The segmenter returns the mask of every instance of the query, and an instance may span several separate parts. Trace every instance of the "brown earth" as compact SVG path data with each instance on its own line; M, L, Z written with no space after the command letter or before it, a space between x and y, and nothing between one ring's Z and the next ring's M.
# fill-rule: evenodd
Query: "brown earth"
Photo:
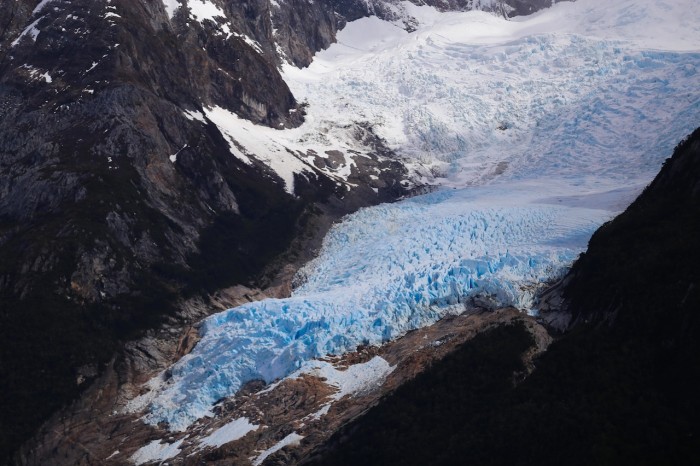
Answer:
M109 368L79 402L55 416L42 428L39 441L26 450L22 460L23 464L46 464L107 465L132 464L131 457L137 450L157 439L163 444L182 440L179 455L164 462L173 465L211 464L216 465L249 465L264 451L293 432L303 437L302 441L280 450L266 458L264 464L295 464L324 442L341 427L364 413L384 396L415 376L477 334L495 326L521 320L537 342L525 355L527 368L532 368L532 359L546 349L552 340L546 330L532 318L513 308L494 310L471 309L458 316L450 316L429 327L413 331L401 338L380 347L367 346L347 355L325 359L339 370L368 361L376 356L383 357L394 370L376 385L337 400L332 397L339 390L315 375L303 374L267 387L260 381L250 382L236 395L219 403L214 410L216 416L199 420L185 432L179 433L148 425L139 420L139 415L125 412L124 407L129 400L148 391L144 383L178 359L196 344L197 334L194 326L187 326L179 337L173 334L175 328L166 328L129 346L121 358L112 361ZM242 416L260 427L239 439L216 448L201 446L200 441L214 430ZM267 296L258 290L236 287L219 295L221 309ZM195 303L190 303L191 318L205 312ZM514 374L514 380L522 379L526 374ZM330 403L325 414L320 410Z

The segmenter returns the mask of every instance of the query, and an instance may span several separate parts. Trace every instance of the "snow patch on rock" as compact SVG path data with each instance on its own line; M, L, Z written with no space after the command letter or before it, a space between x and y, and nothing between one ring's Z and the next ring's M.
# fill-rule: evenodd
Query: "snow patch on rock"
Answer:
M180 1L178 0L163 0L163 4L170 19L173 17L177 9L181 7Z
M307 362L301 370L289 377L292 378L297 377L302 374L308 374L320 378L325 379L325 383L336 388L337 392L333 394L330 401L322 406L317 412L309 416L317 420L328 412L332 403L339 400L348 395L360 394L365 391L382 385L386 378L395 369L386 360L378 355L366 362L352 365L344 370L339 370L330 362L316 360Z
M216 5L213 2L205 0L188 0L188 6L193 17L200 22L207 20L215 21L215 17L225 17L224 12Z
M17 46L24 37L27 36L31 37L32 41L36 41L40 31L37 26L39 22L43 17L39 17L27 26L22 32L16 39L12 41L11 46L13 47Z
M288 446L297 446L304 437L300 435L295 432L293 432L272 447L262 452L259 456L255 458L251 458L254 466L258 466L262 464L267 457L280 450Z
M195 120L200 122L206 124L206 121L204 116L201 112L194 110L186 110L182 112L184 113L183 114L188 120L193 121Z
M246 120L240 118L235 114L220 107L216 106L205 110L206 117L218 127L228 142L231 153L246 163L252 164L254 158L263 162L275 172L283 180L287 192L294 195L294 174L306 171L311 171L309 166L291 153L286 147L269 136L270 132L278 131L273 129L256 125Z
M250 432L257 430L260 426L251 423L248 419L243 417L234 420L217 429L200 441L201 446L213 447L217 448L225 444L242 438Z
M130 458L130 459L136 466L152 462L161 462L174 457L180 452L180 446L185 439L182 439L173 443L161 443L161 440L155 440L136 451Z

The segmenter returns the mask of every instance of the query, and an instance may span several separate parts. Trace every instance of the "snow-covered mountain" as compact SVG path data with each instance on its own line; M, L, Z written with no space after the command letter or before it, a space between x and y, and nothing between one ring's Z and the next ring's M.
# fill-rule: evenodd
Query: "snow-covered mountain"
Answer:
M157 324L159 315L180 310L163 331L178 349L167 357L137 356L112 365L127 389L114 382L107 424L135 415L143 431L125 448L111 444L111 434L100 438L111 463L184 460L266 428L248 412L206 442L191 433L218 409L215 405L258 381L299 380L311 373L328 378L350 397L393 373L383 358L365 360L368 379L355 384L319 358L342 355L364 345L380 345L472 306L513 306L536 315L536 292L565 273L595 230L627 205L652 178L673 146L700 121L700 26L697 1L544 1L388 2L168 0L164 1L0 1L0 6L10 13L0 31L0 124L2 215L0 287L3 291L3 373L17 373L35 346L41 349L23 376L7 390L22 391L51 366L48 383L63 388L33 420L17 409L24 436L98 372L120 343ZM279 284L279 268L304 262L332 219L363 207L412 195L428 187L435 192L361 210L331 228L315 258L296 273L292 295L250 303L211 316L181 337L180 327L238 300L205 295L267 273L259 285ZM41 463L67 446L48 429L22 463ZM249 445L259 462L308 434L297 429L270 446ZM14 345L30 308L34 345ZM189 353L146 384L142 378L183 353ZM59 320L62 339L46 350ZM323 409L306 421L307 428L324 416Z
M421 22L411 34L382 19L368 17L349 24L338 36L338 43L318 55L310 67L299 71L288 69L284 76L295 94L309 101L307 122L295 131L341 139L344 126L365 118L381 138L419 174L446 187L437 192L392 204L364 209L336 225L325 239L320 255L299 272L297 286L290 298L253 303L212 316L201 325L199 345L168 371L167 381L149 398L146 422L167 422L173 430L183 430L250 380L275 381L319 357L351 351L363 344L377 345L464 309L464 302L487 301L495 307L512 306L535 313L534 293L564 273L599 226L625 207L651 179L672 149L700 120L700 94L697 87L700 62L700 25L690 13L697 3L619 2L614 6L602 1L583 0L573 4L561 4L533 16L509 21L484 12L441 13L429 7L404 6ZM283 133L262 136L277 141L287 137Z

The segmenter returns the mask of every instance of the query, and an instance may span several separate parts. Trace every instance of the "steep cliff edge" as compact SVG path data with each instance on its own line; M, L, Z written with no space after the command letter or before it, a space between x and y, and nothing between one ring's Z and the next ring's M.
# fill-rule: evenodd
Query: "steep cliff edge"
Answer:
M484 368L476 361L457 367L437 363L431 368L433 375L453 371L442 385L425 376L408 384L363 417L335 435L329 444L306 463L315 465L402 464L558 465L693 464L700 456L700 404L696 396L700 387L700 277L696 265L700 257L700 129L679 145L654 181L625 212L601 228L590 241L589 248L559 287L548 294L549 307L543 315L567 331L535 363L536 370L525 380L500 391L495 398L491 387L507 377L490 367ZM474 350L467 346L456 351L466 357ZM460 391L470 396L455 400L452 394ZM501 354L492 348L488 354Z

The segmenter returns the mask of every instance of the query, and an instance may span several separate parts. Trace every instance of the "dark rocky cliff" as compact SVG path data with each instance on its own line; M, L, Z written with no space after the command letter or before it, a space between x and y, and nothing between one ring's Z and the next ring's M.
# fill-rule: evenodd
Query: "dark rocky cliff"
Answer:
M563 303L563 308L549 307L547 314L563 313L566 331L535 363L535 371L523 381L513 380L513 369L505 364L512 356L509 346L485 332L478 347L469 343L396 392L358 421L337 433L327 447L306 463L316 465L442 465L465 464L494 465L696 465L700 457L700 405L697 394L700 389L700 274L697 267L700 256L700 128L679 145L654 181L623 214L599 229L565 281L557 288L558 300L549 292L550 302ZM483 365L483 360L493 360L493 364Z

